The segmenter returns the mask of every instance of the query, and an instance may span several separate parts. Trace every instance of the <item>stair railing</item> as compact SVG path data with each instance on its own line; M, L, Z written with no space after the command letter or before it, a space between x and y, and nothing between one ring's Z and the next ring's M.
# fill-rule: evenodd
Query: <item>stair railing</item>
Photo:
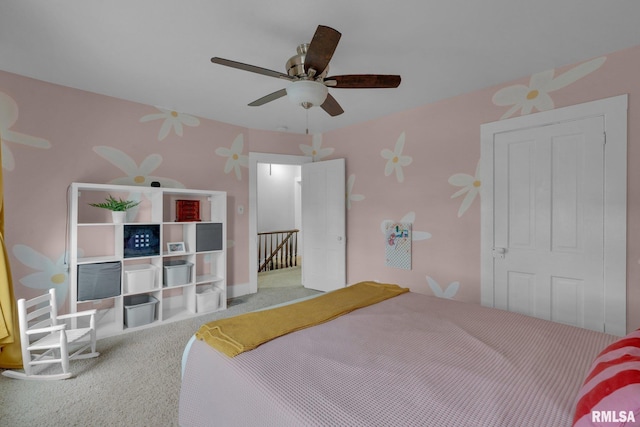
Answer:
M275 231L258 233L258 272L294 267L298 265L298 229Z

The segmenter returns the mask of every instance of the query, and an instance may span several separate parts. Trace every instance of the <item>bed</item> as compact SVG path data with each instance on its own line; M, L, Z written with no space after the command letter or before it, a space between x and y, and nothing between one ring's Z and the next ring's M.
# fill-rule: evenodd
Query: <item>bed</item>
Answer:
M406 292L274 339L231 358L200 339L192 339L185 350L179 406L179 424L183 426L508 426L572 426L580 392L584 393L585 379L605 350L620 341L619 337L471 304ZM640 388L631 391L640 397ZM628 418L634 414L620 413Z

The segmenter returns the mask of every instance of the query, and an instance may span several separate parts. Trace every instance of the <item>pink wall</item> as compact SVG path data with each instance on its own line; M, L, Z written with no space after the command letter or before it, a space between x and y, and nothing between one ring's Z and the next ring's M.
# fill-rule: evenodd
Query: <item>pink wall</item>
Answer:
M314 148L318 159L347 158L348 196L348 279L350 283L367 279L396 282L410 287L415 291L480 303L480 182L473 186L480 154L480 124L509 117L629 93L628 279L628 330L640 327L640 246L634 239L640 229L640 168L635 166L640 155L640 105L636 98L640 93L640 46L603 57L489 88L314 137L248 129L186 115L175 117L156 108L42 82L0 71L0 132L2 139L6 200L6 241L10 254L17 297L29 297L55 285L66 295L68 285L62 259L65 251L66 189L70 182L120 182L146 184L153 179L188 188L217 189L229 191L228 238L234 242L229 254L229 286L248 282L248 214L237 215L236 205L248 206L248 173L245 156L251 151L301 155ZM413 220L413 268L409 271L385 266L383 220ZM171 119L184 122L181 133L175 127L161 132ZM241 155L237 164L227 162L231 152Z
M160 133L165 120L157 108L51 84L7 73L0 72L0 133L2 140L6 211L6 244L9 251L16 297L32 297L53 286L58 287L62 302L66 298L68 285L64 263L67 188L71 182L117 183L148 186L152 180L161 181L165 187L224 190L228 192L228 238L233 241L228 256L229 284L248 282L248 214L236 215L238 203L248 207L248 173L246 157L250 150L302 155L298 145L311 142L309 136L252 130L214 121L183 116L182 136L172 127L166 135ZM229 154L236 151L241 155L236 168L225 170Z

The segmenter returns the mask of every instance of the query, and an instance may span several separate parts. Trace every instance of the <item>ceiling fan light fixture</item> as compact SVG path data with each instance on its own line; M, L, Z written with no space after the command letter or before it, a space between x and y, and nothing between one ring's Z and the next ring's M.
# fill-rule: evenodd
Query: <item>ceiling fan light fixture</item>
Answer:
M286 89L287 95L290 101L295 104L301 106L306 109L310 108L314 106L319 106L323 104L328 94L328 88L322 83L311 80L299 80L290 83Z

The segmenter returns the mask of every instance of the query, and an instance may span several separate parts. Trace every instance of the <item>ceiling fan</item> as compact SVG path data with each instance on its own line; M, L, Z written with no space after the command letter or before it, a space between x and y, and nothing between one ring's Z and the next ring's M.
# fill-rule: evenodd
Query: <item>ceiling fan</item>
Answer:
M297 54L289 59L286 64L287 74L218 57L211 58L212 62L218 64L285 80L290 82L287 87L267 95L252 102L248 106L260 106L285 96L289 97L291 101L307 109L318 105L331 116L341 115L344 111L334 97L328 93L328 87L341 89L346 88L364 89L371 88L397 88L401 81L401 76L395 75L361 74L349 75L327 76L330 61L341 37L341 33L330 27L319 25L310 43L301 44L297 48Z

